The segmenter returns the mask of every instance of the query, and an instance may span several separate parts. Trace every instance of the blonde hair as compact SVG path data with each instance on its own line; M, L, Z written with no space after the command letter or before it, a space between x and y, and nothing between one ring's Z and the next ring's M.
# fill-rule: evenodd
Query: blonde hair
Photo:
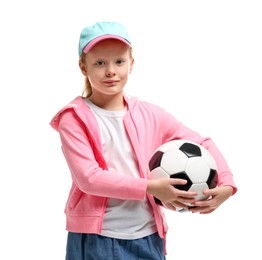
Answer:
M82 92L82 97L87 98L91 96L92 94L92 89L91 84L87 76L85 76L84 88ZM80 62L83 63L84 63L84 58L85 60L86 55L87 54L83 53L80 58ZM130 58L133 59L134 59L133 51L131 47L130 49Z
M85 98L86 98L90 97L92 93L92 89L91 84L87 76L85 76L85 81L84 88L82 92L82 96ZM86 54L83 53L80 58L79 62L82 63L84 63L84 61Z

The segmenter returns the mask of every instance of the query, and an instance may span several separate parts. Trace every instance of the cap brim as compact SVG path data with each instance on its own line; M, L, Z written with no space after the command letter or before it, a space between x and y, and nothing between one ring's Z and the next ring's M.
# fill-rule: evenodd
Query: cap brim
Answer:
M83 53L86 53L90 51L97 43L107 39L115 39L120 41L124 43L129 46L131 46L131 45L128 41L121 37L113 35L104 35L100 36L94 39L86 45L84 49L83 48Z

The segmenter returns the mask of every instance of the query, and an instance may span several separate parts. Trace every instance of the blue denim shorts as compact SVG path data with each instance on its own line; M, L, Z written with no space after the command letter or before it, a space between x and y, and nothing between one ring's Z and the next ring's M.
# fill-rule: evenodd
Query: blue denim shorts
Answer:
M156 233L140 239L130 240L119 239L111 238L95 234L89 234L75 233L69 232L68 234L66 252L66 260L165 260L164 247L164 240Z

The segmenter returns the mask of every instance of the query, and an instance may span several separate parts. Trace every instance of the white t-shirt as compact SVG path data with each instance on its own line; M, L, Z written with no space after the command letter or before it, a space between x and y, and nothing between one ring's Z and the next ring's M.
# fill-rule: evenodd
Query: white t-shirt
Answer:
M134 156L131 145L124 127L123 120L126 110L120 111L110 111L99 108L86 98L86 103L94 113L100 128L104 155L109 171L112 169L119 174L132 176L140 178L135 156ZM121 239L137 239L151 234L157 231L152 209L146 197L143 201L113 199L115 198L108 198L108 202L103 221L102 231L101 235Z

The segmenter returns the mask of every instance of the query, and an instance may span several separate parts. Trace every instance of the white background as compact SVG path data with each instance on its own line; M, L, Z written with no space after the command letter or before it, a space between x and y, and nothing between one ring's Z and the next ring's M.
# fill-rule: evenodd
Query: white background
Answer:
M113 20L125 24L132 38L135 54L135 66L126 92L157 104L174 114L180 120L203 135L211 136L227 159L239 189L238 193L227 201L215 212L209 215L185 214L166 211L170 229L167 242L168 260L211 259L262 259L261 244L261 175L262 129L261 125L262 49L262 15L261 1L224 0L144 1L103 0L95 1L73 1L65 0L25 1L13 0L0 2L0 96L1 130L0 196L1 200L0 231L1 244L0 259L53 260L64 259L66 239L64 208L70 185L70 175L60 149L59 135L49 126L49 121L60 108L82 92L83 86L83 77L78 68L78 38L82 28L99 20Z

